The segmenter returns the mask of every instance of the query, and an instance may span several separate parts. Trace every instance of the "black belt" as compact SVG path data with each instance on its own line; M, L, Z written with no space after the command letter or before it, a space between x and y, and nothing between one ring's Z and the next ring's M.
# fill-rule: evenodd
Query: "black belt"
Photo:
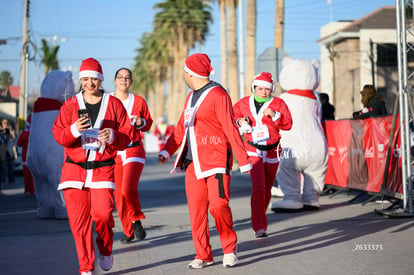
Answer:
M182 163L182 169L185 170L186 170L188 166L192 163L192 160L190 159L184 158L183 162Z
M126 148L137 147L135 146L140 146L140 142L139 141L135 141L137 142L134 142L127 146L129 147Z
M247 141L247 143L258 149L263 151L267 151L275 148L279 145L279 142L274 143L276 144L266 145L261 145L255 144L249 141Z
M75 164L86 170L100 168L100 167L111 166L115 164L115 161L112 159L107 160L103 161L89 161L77 163L75 162L67 156L66 160L64 161L70 163Z

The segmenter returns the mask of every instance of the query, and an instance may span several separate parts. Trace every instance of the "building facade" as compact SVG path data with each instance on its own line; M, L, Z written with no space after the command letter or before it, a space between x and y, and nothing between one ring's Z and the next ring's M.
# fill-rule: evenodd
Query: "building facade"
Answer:
M334 22L322 27L321 32L321 37L318 41L321 48L321 82L320 91L329 94L331 103L336 107L335 115L337 119L352 118L352 112L362 109L360 93L364 85L369 84L376 86L377 91L385 100L388 113L392 113L398 90L398 83L396 14L395 7L387 7L379 9L357 20L351 21ZM408 70L412 72L414 58L411 53L408 57Z

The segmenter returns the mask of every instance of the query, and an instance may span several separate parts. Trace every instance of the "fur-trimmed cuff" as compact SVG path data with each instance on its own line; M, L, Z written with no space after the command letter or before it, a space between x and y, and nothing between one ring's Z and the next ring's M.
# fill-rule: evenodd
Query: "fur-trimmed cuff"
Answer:
M76 127L76 123L75 123L73 124L72 124L70 128L71 130L72 135L76 138L80 137L81 135L81 131L80 133Z
M242 173L246 173L252 169L252 165L250 162L249 164L242 166L239 167L239 168L241 172Z
M161 150L163 151L160 151L159 155L162 156L168 160L170 159L170 154L165 150Z
M139 130L146 126L146 122L145 118L141 118L142 122L142 124L138 126L135 126L136 129Z
M111 135L108 141L109 144L112 144L114 140L114 131L110 128L106 128L110 130Z

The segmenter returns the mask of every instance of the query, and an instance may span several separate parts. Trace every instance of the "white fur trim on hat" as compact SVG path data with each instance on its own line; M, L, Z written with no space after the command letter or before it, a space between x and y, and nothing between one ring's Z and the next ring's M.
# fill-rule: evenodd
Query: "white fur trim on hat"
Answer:
M86 77L98 78L99 79L102 81L104 80L104 75L99 72L91 70L84 70L79 72L79 79Z
M274 87L273 83L267 82L269 81L258 80L254 80L252 84L254 88L254 86L264 87L269 89L273 91L273 85Z
M209 78L209 76L202 76L194 72L185 65L184 67L184 71L196 77L201 78Z

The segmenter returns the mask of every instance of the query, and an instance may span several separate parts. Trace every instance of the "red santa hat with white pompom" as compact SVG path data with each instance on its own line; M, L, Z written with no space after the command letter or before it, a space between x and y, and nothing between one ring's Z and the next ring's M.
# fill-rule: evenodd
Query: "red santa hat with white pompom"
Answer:
M104 79L102 68L100 64L96 59L92 58L88 58L84 60L83 60L80 67L79 75L79 79L86 77L90 77L100 79L102 82Z
M252 90L254 93L254 88L255 86L264 87L270 89L273 93L275 85L273 84L275 83L273 79L271 74L267 72L262 72L262 73L256 76L252 83Z
M209 76L214 74L214 71L211 65L211 61L210 59L206 54L202 53L191 54L185 61L184 71L190 74L199 78L209 78Z

